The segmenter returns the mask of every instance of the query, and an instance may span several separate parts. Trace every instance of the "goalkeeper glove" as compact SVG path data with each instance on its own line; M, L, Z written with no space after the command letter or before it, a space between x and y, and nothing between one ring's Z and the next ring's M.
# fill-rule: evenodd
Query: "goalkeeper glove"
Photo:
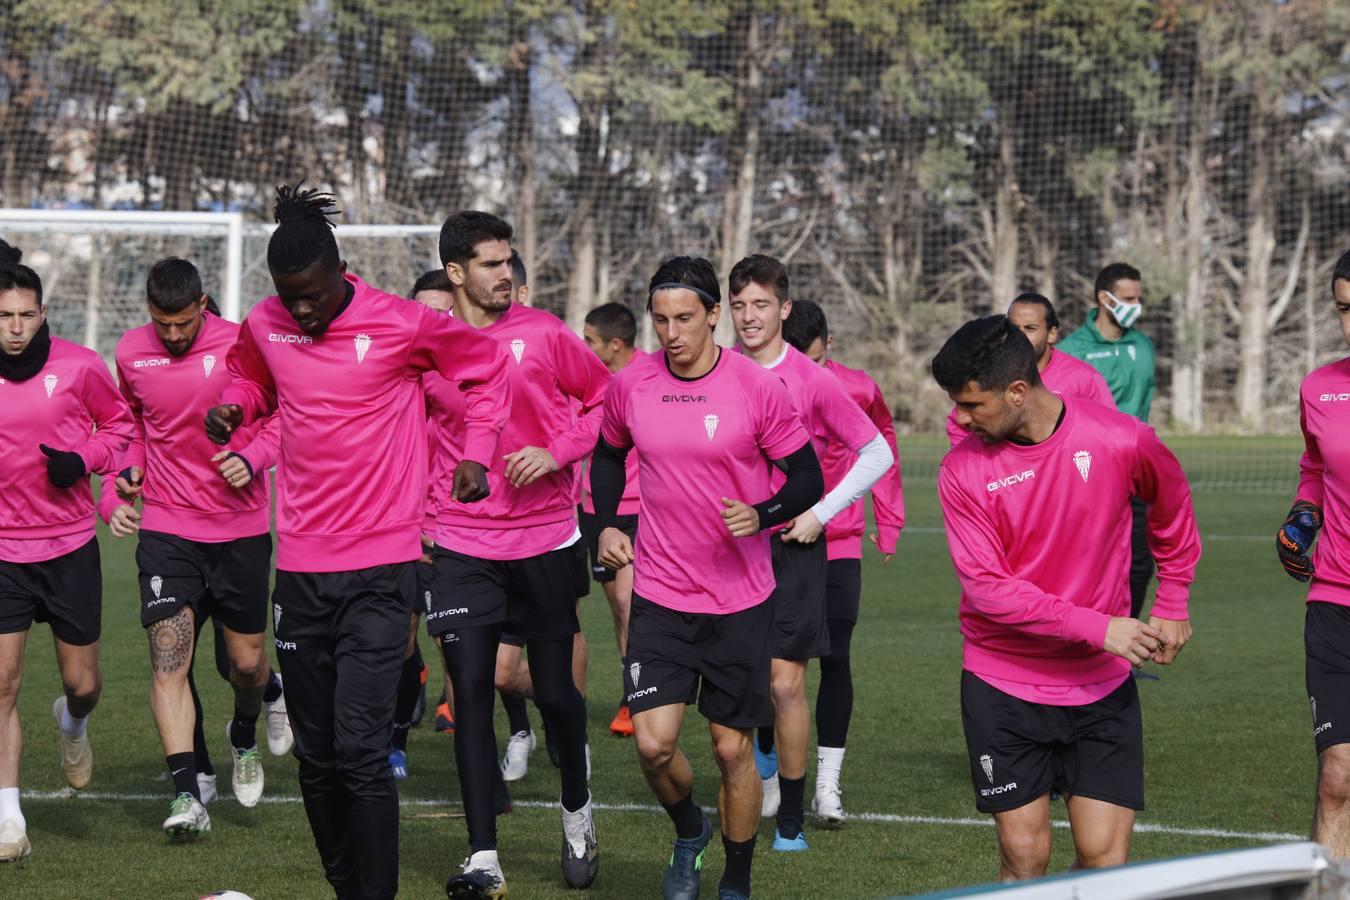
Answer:
M1292 507L1286 520L1277 534L1276 546L1280 560L1287 573L1300 582L1308 582L1314 574L1314 566L1308 554L1315 537L1323 522L1322 511L1309 501L1297 501Z
M40 449L47 457L47 473L50 481L59 488L69 488L76 484L87 472L83 459L76 452L56 450L44 444L40 444Z

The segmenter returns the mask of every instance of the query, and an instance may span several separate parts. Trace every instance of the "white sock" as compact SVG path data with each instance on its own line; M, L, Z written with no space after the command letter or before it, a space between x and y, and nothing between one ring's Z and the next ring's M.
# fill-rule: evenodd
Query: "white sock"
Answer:
M845 748L822 747L817 749L818 761L817 777L816 782L818 786L827 785L837 788L839 784L840 775L845 752Z
M487 851L479 851L472 853L468 865L468 869L490 868L500 870L498 855L498 851L494 850Z
M0 788L0 823L6 820L13 820L26 834L26 821L20 809L20 789L16 787Z
M78 718L70 715L68 704L62 711L60 726L63 733L70 738L80 738L86 733L87 717Z

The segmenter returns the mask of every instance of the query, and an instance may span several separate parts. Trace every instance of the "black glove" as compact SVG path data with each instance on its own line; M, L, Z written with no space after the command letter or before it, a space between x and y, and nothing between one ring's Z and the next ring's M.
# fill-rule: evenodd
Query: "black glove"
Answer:
M1309 501L1297 501L1291 509L1287 518L1277 534L1276 546L1280 561L1290 576L1301 582L1309 582L1314 573L1314 567L1308 553L1319 529L1323 522L1322 511Z
M47 464L47 473L50 481L56 486L65 489L73 486L88 473L83 460L76 452L57 450L40 443L40 450L48 457Z

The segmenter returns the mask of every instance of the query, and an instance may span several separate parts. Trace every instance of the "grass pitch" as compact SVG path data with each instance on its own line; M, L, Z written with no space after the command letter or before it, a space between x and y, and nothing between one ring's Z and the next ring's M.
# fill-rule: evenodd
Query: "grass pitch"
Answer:
M809 853L773 854L771 821L762 825L753 883L757 897L859 897L922 892L990 881L998 874L994 832L974 809L957 704L960 663L956 594L932 481L914 478L907 486L908 527L889 567L873 554L865 562L862 619L853 644L856 703L843 779L845 807L855 818L838 831L808 826ZM1196 496L1205 553L1191 600L1195 641L1158 682L1141 682L1147 746L1147 799L1132 853L1136 860L1250 846L1308 829L1315 765L1303 679L1302 588L1283 573L1270 544L1290 500L1287 493L1207 493ZM148 706L147 650L138 617L132 545L102 534L105 581L102 702L90 721L97 763L94 783L81 797L64 797L50 704L60 689L48 633L41 625L30 636L21 709L26 739L21 778L34 855L25 864L0 868L0 898L191 898L229 887L261 900L330 897L298 798L294 760L267 758L265 803L247 811L226 796L211 806L213 833L195 844L171 845L159 830L172 792ZM638 773L631 740L610 737L606 727L618 695L618 666L606 604L597 589L583 605L583 623L590 640L590 724L601 869L591 897L657 897L672 833ZM430 714L409 740L411 778L401 784L401 894L411 898L443 897L443 879L467 853L450 738L433 733ZM513 787L516 812L500 820L501 853L513 898L578 896L564 889L559 870L558 779L539 742L528 777ZM206 655L199 668L210 743L223 794L228 791L228 753L221 733L232 708L227 686L216 677ZM696 800L715 804L716 773L703 720L690 710L683 744L697 771ZM723 853L715 839L705 869L705 895L713 896ZM1063 871L1072 859L1068 832L1057 831L1053 869ZM498 733L504 748L506 725L499 712Z

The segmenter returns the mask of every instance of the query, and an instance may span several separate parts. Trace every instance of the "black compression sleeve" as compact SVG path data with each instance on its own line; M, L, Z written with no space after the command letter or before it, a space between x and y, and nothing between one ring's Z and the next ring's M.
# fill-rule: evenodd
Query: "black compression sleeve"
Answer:
M614 448L601 437L592 456L590 471L591 491L599 528L616 527L618 508L622 499L626 483L625 460L630 448Z
M809 440L800 448L781 461L785 466L787 480L777 493L767 500L753 506L758 514L761 530L787 522L809 509L823 496L824 490L823 476L818 459Z

